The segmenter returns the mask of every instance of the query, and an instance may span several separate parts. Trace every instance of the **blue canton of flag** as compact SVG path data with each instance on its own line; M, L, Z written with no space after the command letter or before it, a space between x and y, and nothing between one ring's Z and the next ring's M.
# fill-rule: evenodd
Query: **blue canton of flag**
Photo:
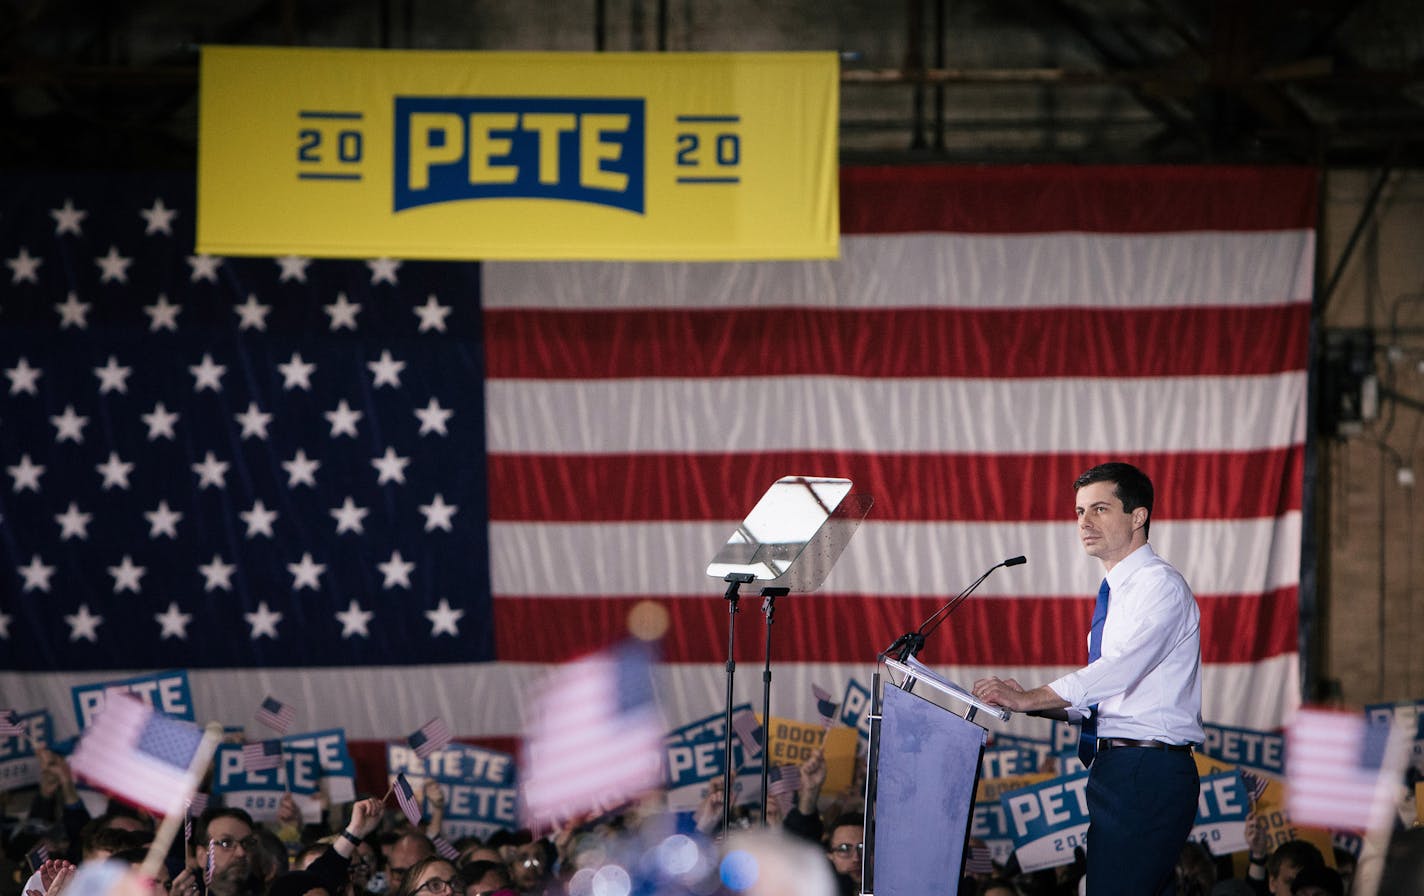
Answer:
M812 684L812 691L817 707L817 711L824 727L829 728L834 725L838 709L838 705L833 699L829 692L817 685Z
M165 667L364 666L492 660L478 266L470 264L213 257L194 252L195 205L191 178L0 178L0 312L0 518L0 639L7 669L50 671Z

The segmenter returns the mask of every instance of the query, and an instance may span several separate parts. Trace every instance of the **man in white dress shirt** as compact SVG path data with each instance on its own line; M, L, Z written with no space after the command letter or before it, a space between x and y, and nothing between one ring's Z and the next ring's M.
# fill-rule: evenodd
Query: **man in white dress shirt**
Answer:
M1155 554L1148 541L1154 494L1150 478L1128 463L1107 463L1089 469L1074 482L1079 537L1087 554L1099 560L1105 570L1089 635L1088 664L1046 685L1027 690L1011 679L987 678L975 682L974 692L980 699L1016 711L1058 719L1084 719L1081 755L1090 770L1087 798L1089 812L1087 893L1091 896L1162 894L1174 893L1174 866L1195 819L1200 784L1191 749L1205 739L1201 722L1200 613L1191 590L1179 572Z

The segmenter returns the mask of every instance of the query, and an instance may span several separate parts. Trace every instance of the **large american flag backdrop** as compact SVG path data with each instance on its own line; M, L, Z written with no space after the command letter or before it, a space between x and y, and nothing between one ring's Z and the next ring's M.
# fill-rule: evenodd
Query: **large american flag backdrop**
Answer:
M847 168L841 177L842 257L835 261L764 263L453 263L214 258L194 254L192 179L6 177L0 219L0 653L0 702L20 709L68 707L71 685L156 669L188 668L199 717L242 723L267 693L299 707L298 728L345 727L353 740L398 738L437 714L462 738L515 736L535 677L548 665L617 640L639 600L658 600L670 614L656 686L670 725L718 712L724 703L727 605L705 565L764 490L782 474L845 475L876 504L820 592L781 599L773 628L773 713L814 718L810 684L868 683L875 655L996 561L1022 552L1030 563L998 572L938 631L921 657L960 681L991 670L1037 684L1081 663L1098 571L1074 538L1071 479L1094 462L1123 458L1147 469L1159 488L1152 542L1188 576L1202 606L1207 721L1273 729L1297 703L1297 606L1316 177L1309 169L1010 167ZM764 621L751 589L737 617L738 699L759 702ZM1015 719L1009 728L1046 737L1038 722Z

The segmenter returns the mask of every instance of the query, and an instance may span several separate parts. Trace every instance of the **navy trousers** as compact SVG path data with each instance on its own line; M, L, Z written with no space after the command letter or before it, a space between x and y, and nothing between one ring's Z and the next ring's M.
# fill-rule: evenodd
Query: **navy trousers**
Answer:
M1132 747L1119 747L1099 752L1092 764L1086 794L1090 820L1087 836L1087 896L1149 896L1175 893L1175 866L1193 825L1199 798L1199 776L1191 753Z

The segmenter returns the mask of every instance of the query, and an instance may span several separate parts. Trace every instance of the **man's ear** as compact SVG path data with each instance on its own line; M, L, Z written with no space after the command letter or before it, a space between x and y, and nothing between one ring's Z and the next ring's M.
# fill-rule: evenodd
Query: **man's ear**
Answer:
M1146 508L1140 507L1133 510L1133 529L1139 529L1145 526L1148 520L1149 514Z

